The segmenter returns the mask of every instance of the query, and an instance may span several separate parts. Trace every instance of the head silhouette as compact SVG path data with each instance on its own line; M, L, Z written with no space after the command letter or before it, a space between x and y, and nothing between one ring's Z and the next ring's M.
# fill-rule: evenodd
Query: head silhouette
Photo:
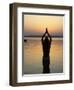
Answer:
M45 41L48 41L48 36L45 36Z

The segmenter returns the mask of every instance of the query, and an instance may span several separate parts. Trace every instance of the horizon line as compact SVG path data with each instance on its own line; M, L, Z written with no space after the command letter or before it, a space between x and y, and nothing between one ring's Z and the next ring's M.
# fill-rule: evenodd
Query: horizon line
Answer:
M23 36L26 37L43 37L40 35L30 35L28 36ZM62 36L50 36L53 37L64 37Z

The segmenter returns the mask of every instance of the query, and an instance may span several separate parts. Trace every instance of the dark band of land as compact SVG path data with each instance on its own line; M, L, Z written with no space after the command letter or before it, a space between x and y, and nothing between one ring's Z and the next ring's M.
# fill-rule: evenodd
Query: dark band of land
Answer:
M26 37L43 37L40 35L30 35L28 36L23 36ZM63 36L50 36L53 38L63 38Z

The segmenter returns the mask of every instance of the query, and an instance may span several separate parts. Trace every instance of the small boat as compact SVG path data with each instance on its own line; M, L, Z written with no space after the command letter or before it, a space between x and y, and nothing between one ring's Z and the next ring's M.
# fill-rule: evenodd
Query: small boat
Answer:
M24 38L24 42L27 42L26 38L25 40Z

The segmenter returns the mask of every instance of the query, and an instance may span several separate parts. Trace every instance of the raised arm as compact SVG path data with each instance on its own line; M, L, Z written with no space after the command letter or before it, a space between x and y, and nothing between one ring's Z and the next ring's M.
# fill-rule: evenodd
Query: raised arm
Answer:
M50 43L52 40L52 38L50 34L48 33L47 33L50 39Z
M43 35L41 40L43 41L44 38L46 34L46 31Z
M51 44L52 38L50 34L49 34L47 29L46 27L46 32L48 36L50 38L50 42Z

